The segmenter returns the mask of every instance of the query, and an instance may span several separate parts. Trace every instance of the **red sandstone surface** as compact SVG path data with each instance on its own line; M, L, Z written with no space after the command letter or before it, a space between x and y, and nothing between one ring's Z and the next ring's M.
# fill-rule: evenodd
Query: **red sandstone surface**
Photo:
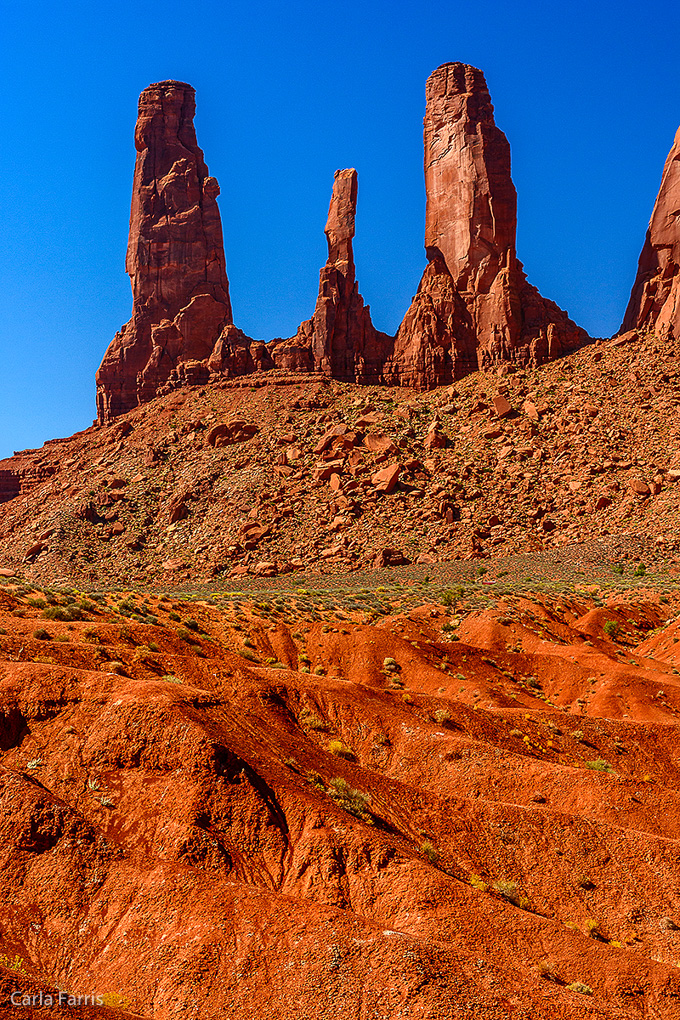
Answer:
M662 180L639 261L637 275L621 330L650 329L660 334L680 334L680 133L679 129L664 168Z
M0 686L3 714L0 778L1 912L0 953L11 969L4 982L97 991L138 1017L317 1018L338 1011L377 1017L675 1017L680 999L677 728L680 709L677 597L644 590L631 595L591 587L534 595L506 590L486 599L470 589L449 592L444 603L415 590L384 588L361 605L354 596L290 594L252 604L236 596L191 600L130 593L89 598L9 584L0 596Z
M587 342L589 336L552 302L543 298L527 281L515 250L516 226L516 194L510 172L510 145L494 122L493 109L483 72L467 64L453 63L441 65L429 77L426 88L427 105L424 126L425 178L427 201L425 244L429 262L415 299L397 335L393 360L394 370L403 384L426 388L456 379L472 371L503 361L535 365L551 360Z

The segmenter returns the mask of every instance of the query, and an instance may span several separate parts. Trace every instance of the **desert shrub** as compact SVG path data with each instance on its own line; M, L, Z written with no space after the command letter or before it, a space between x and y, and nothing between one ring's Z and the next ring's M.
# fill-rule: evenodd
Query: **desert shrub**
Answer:
M188 620L184 621L185 627L193 631L199 631L199 626L196 620L192 618L188 619Z
M436 864L438 857L436 849L430 841L424 841L420 847L420 851L426 858L430 864Z
M338 739L329 740L328 751L334 755L348 759L354 759L354 753L351 748L346 745L342 740Z
M479 891L486 892L489 887L487 883L479 876L473 873L470 877L469 882L471 887Z
M75 621L84 619L84 612L78 607L72 604L67 606L48 606L43 612L43 617L46 619L60 621Z
M585 920L584 931L589 937L600 940L604 940L604 937L600 928L599 923L594 919L590 918Z
M192 644L196 642L196 638L194 634L191 633L183 628L178 628L176 633L178 638L184 642Z
M434 711L432 716L434 721L441 725L445 725L451 721L451 714L449 710L445 708L439 708Z
M47 605L47 602L41 598L32 597L27 599L28 604L34 608L44 609Z
M620 633L620 624L613 620L607 620L602 628L605 635L613 640L617 638Z
M332 800L350 814L363 821L372 822L372 815L370 809L370 797L353 788L342 778L335 778L330 781L328 793Z
M546 980L558 983L559 981L554 965L546 961L541 961L538 966L539 975Z
M38 640L51 640L51 635L46 629L42 628L37 628L33 633L33 637Z
M253 662L257 662L259 661L256 655L248 648L243 648L240 652L241 657L249 661Z
M491 883L492 890L509 902L519 906L521 897L518 883L506 880L496 880Z
M308 729L321 732L327 731L329 727L328 727L327 723L311 710L304 708L300 715L300 722L302 726Z
M589 769L599 771L609 772L611 770L611 766L606 760L599 758L592 761L585 762L584 766Z
M567 985L566 986L567 990L573 991L585 995L592 995L593 991L591 987L584 983L579 981L574 981Z
M636 567L634 573L634 577L641 577L646 575L646 567L644 563L640 562Z

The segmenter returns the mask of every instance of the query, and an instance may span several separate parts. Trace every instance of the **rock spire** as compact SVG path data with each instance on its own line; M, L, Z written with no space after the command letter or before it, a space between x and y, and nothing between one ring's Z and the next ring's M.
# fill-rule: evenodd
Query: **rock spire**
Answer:
M660 334L680 336L680 130L679 128L665 164L660 188L652 214L638 265L638 271L622 326L622 333L634 329L653 329Z
M545 299L527 281L515 251L516 227L516 192L511 178L509 141L495 124L493 108L484 75L479 69L460 63L447 63L436 69L427 80L424 131L426 206L425 246L429 264L417 293L396 338L391 375L401 375L402 383L426 388L503 360L535 365L558 356L587 341L587 334L552 302Z
M126 265L133 291L133 317L116 336L107 351L97 375L97 407L100 420L106 421L154 397L174 374L196 382L208 372L205 366L192 365L209 357L223 328L234 330L226 270L220 215L216 200L220 188L215 178L210 176L194 130L195 96L192 86L173 80L149 85L141 94L134 142L137 149Z

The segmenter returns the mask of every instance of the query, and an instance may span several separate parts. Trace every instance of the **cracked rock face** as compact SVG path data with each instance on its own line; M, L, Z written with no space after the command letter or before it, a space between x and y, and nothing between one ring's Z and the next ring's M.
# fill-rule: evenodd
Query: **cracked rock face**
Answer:
M99 419L105 422L155 396L172 377L207 375L208 368L191 365L208 360L223 329L234 332L217 197L220 185L210 175L197 142L193 122L195 110L195 90L186 83L167 81L148 86L140 96L135 141L137 150L126 266L133 289L133 317L114 338L97 373L97 406Z
M450 62L436 69L427 81L424 129L426 201L425 247L429 263L413 302L396 337L394 356L387 374L404 384L427 388L459 377L502 360L534 365L552 359L586 342L588 337L556 304L543 298L527 281L515 252L516 224L516 194L510 171L510 147L504 134L495 125L492 105L483 72L468 65Z
M680 130L679 128L665 164L661 184L638 265L638 271L622 326L623 332L635 329L654 329L658 334L679 336L680 330Z

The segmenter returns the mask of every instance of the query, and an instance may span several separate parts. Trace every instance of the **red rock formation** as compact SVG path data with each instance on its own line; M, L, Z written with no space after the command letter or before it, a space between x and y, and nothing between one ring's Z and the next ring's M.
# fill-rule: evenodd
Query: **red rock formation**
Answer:
M680 128L665 164L661 184L638 265L638 271L622 326L622 333L634 329L654 329L657 333L680 335Z
M477 368L508 360L533 364L555 358L589 339L553 302L545 300L527 281L515 253L516 195L510 172L510 149L506 137L495 125L492 106L483 72L465 64L449 63L434 70L426 85L427 104L424 125L425 177L427 200L425 245L429 263L418 291L397 335L394 354L385 372L390 379L423 388L449 381Z
M167 81L148 86L140 96L135 141L137 151L126 267L133 286L133 317L114 338L97 373L97 404L100 421L106 421L157 395L170 380L200 382L208 377L207 359L214 354L215 343L225 329L227 339L216 356L222 370L240 361L250 370L249 356L241 351L249 346L247 338L233 326L217 197L220 185L209 173L196 139L193 121L195 110L194 89L186 83Z
M277 366L287 370L314 371L343 381L370 382L379 381L385 356L393 339L376 330L371 322L370 309L363 301L356 281L352 242L354 236L357 196L357 173L355 169L336 170L325 232L328 244L328 259L320 274L319 293L313 317L301 324L295 337L273 343L273 358Z

